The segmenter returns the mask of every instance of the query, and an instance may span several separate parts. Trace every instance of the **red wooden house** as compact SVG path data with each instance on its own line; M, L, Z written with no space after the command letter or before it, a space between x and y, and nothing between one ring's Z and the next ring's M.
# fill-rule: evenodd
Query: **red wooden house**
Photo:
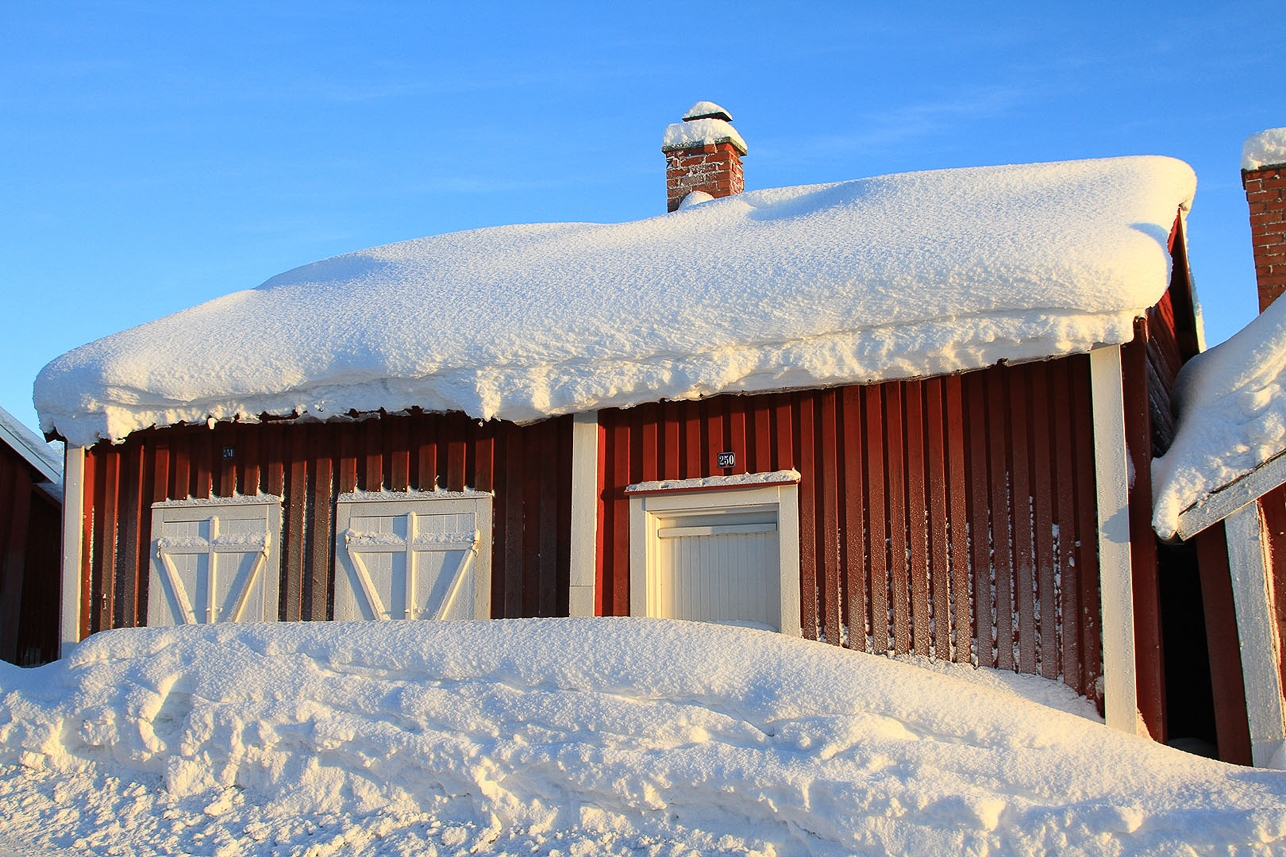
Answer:
M232 296L71 351L42 371L36 393L46 431L69 440L62 641L69 645L102 628L173 622L625 614L750 621L865 651L915 653L1050 676L1105 704L1110 725L1167 736L1159 579L1148 464L1173 434L1168 391L1181 364L1200 349L1182 230L1195 179L1185 164L1157 157L917 173L829 185L741 193L744 143L721 108L703 101L665 133L669 214L629 224L504 227L407 242L319 262Z
M59 555L62 521L62 467L53 448L9 413L0 408L0 659L20 665L36 665L56 659L58 651Z

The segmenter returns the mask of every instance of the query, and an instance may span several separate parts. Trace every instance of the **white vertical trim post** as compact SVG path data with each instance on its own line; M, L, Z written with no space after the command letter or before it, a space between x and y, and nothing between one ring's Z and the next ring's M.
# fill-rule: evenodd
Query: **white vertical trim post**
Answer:
M598 464L598 449L599 429L597 412L575 413L573 421L572 454L569 616L574 617L594 616L596 612L596 571Z
M79 641L79 623L81 600L80 584L81 580L82 552L84 447L67 444L65 448L64 487L62 529L62 566L60 578L60 658L66 658Z
M1225 522L1229 564L1234 601L1253 762L1255 767L1266 767L1286 742L1281 681L1277 666L1277 649L1269 590L1269 571L1271 567L1267 554L1267 541L1263 536L1263 525L1258 503L1252 503L1229 516Z
M1124 399L1120 345L1095 349L1090 355L1097 497L1106 722L1109 727L1130 733L1147 734L1137 712L1137 688L1128 497L1129 479L1124 417Z

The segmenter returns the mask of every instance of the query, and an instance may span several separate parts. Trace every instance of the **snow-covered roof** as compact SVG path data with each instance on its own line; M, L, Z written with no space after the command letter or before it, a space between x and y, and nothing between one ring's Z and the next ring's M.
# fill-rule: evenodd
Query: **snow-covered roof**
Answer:
M62 478L62 463L56 450L19 420L5 409L0 408L0 441L12 448L18 453L49 482L61 486Z
M419 239L334 257L281 274L253 290L238 292L77 348L46 365L36 381L35 398L44 429L85 445L153 425L297 413L325 417L354 410L459 410L476 417L528 421L558 414L652 401L931 375L1079 352L1132 338L1132 320L1163 295L1171 268L1166 241L1178 209L1189 206L1196 180L1188 165L1168 157L1127 158L918 172L839 183L748 192L632 223L505 226Z
M1274 166L1286 164L1286 127L1261 131L1248 137L1243 146L1242 162L1241 169L1246 170L1256 170L1266 166Z
M1191 536L1286 481L1286 399L1286 301L1277 301L1230 339L1189 361L1180 373L1172 396L1179 419L1176 435L1166 455L1153 461L1154 527L1162 538Z
M663 152L703 145L712 145L725 142L733 144L743 155L748 153L748 148L744 140L732 125L725 121L713 118L706 118L685 121L668 125L663 136L662 148Z

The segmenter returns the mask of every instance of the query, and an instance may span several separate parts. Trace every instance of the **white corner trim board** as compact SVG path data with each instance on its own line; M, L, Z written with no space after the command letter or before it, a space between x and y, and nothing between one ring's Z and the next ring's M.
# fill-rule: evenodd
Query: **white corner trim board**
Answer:
M691 485L665 492L634 492L630 498L630 607L632 616L680 618L715 621L748 621L770 626L792 636L801 635L800 608L798 484L794 481L763 484L727 477L729 484L722 490L709 484L716 476L694 491Z
M569 612L570 617L588 617L596 615L596 568L599 425L596 412L583 412L573 415L572 457Z
M1135 733L1142 731L1137 712L1137 691L1128 498L1129 479L1124 419L1124 400L1120 346L1108 346L1091 351L1090 358L1096 475L1102 615L1106 724L1113 729Z
M1266 767L1286 741L1281 680L1277 667L1278 655L1268 585L1269 563L1266 556L1267 545L1263 535L1263 523L1257 503L1241 508L1226 519L1227 547L1236 614L1253 762L1256 767Z
M65 452L63 515L63 548L60 584L60 658L66 658L80 641L79 630L82 552L84 447L67 444Z

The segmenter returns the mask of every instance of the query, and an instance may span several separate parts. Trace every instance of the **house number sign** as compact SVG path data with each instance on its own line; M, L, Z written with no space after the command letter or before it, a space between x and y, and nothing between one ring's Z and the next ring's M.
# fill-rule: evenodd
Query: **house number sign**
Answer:
M731 451L721 452L717 454L717 462L719 467L726 469L731 468L735 466L735 453Z

